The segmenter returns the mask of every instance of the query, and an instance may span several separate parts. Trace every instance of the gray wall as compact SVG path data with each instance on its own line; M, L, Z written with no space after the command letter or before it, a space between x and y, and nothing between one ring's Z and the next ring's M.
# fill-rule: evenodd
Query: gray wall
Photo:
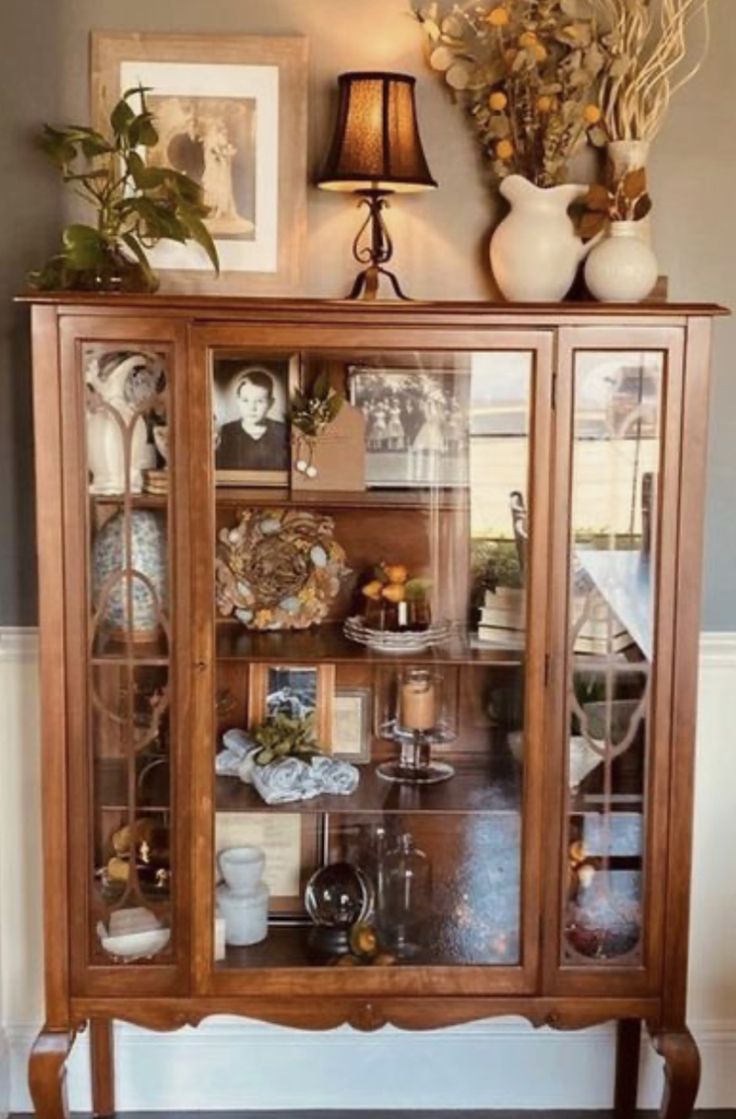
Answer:
M24 273L53 250L64 215L61 195L52 172L30 145L41 122L86 121L88 114L88 31L92 29L305 34L310 42L309 170L318 168L330 130L334 76L343 69L404 69L419 75L419 107L426 153L442 189L431 195L401 198L390 217L397 244L396 264L408 291L419 298L488 298L492 294L485 261L486 244L498 207L485 181L473 138L437 80L424 69L419 31L408 13L406 0L209 0L3 0L3 126L0 132L0 240L4 254L0 315L0 624L33 624L36 612L30 410L26 312L10 306L11 295L22 286ZM655 198L655 238L662 271L669 275L672 299L717 301L736 306L736 222L728 205L736 171L732 107L736 90L736 11L730 0L713 0L714 43L704 71L675 103L652 159L650 185ZM718 324L708 507L705 629L736 630L736 590L732 573L736 556L736 517L729 515L736 469L736 385L728 359L736 337L736 322ZM310 189L307 294L330 296L344 294L352 272L348 249L357 221L351 202Z

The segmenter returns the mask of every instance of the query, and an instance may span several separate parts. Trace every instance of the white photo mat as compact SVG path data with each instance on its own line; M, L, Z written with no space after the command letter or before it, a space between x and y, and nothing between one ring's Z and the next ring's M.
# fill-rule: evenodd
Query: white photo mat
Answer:
M277 65L226 64L135 60L120 62L120 85L123 90L140 84L151 89L157 96L212 97L254 100L256 108L255 162L255 237L250 241L215 238L222 271L276 272L278 265L278 227L279 71ZM211 265L202 247L194 243L184 245L165 240L151 250L150 257L154 269L210 271Z

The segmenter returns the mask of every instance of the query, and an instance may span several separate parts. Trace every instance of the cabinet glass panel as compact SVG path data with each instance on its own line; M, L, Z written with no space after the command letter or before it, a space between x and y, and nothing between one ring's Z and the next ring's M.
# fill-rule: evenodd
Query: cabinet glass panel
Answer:
M518 965L521 961L520 906L524 734L529 457L534 362L532 353L282 353L216 349L210 352L216 494L216 875L215 957L220 968L369 963Z
M569 964L634 965L642 962L646 815L655 606L653 592L657 567L658 485L660 466L664 359L660 352L581 352L576 357L574 375L572 526L569 614L569 728L567 778L566 894L563 905L563 961Z
M86 344L82 350L85 391L89 542L88 673L89 781L93 808L89 841L92 865L90 932L91 959L96 963L121 964L170 958L171 950L171 793L169 767L171 692L170 652L172 637L169 604L169 494L166 353L126 343Z

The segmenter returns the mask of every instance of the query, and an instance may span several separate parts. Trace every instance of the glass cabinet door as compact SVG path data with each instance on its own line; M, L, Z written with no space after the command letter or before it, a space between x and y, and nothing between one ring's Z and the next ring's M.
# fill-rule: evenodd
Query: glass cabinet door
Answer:
M66 440L67 566L70 713L70 787L73 866L84 869L72 876L73 964L76 987L92 993L100 973L121 975L135 967L141 990L169 991L181 953L181 929L177 920L182 874L176 849L178 800L175 776L185 766L180 711L186 692L186 672L179 671L177 650L187 642L184 626L179 624L175 493L179 448L174 434L178 413L175 365L176 333L170 325L153 330L150 323L122 320L119 325L66 320L63 337L63 403Z
M560 396L564 448L569 447L569 537L562 544L568 567L565 611L560 611L560 640L564 641L565 743L560 931L557 965L564 970L639 972L643 986L656 969L663 883L650 864L665 820L663 797L667 765L667 677L658 671L658 650L671 625L659 597L672 578L673 546L666 539L676 494L675 473L667 468L677 454L676 428L667 421L676 415L680 369L676 343L655 350L657 332L647 331L645 349L636 347L635 331L626 335L628 346L614 349L610 338L598 349L591 334L581 329L570 347L570 368L562 367L566 385Z
M209 900L198 925L199 983L212 993L277 990L276 969L290 967L295 990L314 990L324 967L349 969L354 990L379 990L391 968L391 991L412 990L414 969L432 967L451 992L458 965L474 967L476 991L531 990L536 968L538 787L530 755L539 749L545 625L529 626L532 610L544 600L544 549L549 475L550 349L546 335L505 334L494 351L466 350L423 351L419 336L401 349L333 343L330 349L300 349L298 330L283 330L277 344L253 345L246 330L201 328L194 348L200 385L197 414L214 419L200 435L195 455L210 461L209 479L198 492L195 566L211 578L198 588L199 656L212 669L199 680L197 726L208 733L212 752L198 761L197 800L209 814L209 841L199 854L197 887ZM325 400L345 402L316 440L299 418Z

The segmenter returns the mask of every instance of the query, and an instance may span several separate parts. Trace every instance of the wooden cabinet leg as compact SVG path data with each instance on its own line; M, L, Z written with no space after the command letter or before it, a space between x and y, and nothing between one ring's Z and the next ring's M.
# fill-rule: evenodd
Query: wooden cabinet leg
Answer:
M665 1087L659 1114L662 1119L689 1119L693 1109L700 1081L700 1058L698 1048L690 1032L686 1028L677 1032L664 1032L655 1036L653 1040L655 1049L665 1060Z
M114 1047L113 1024L112 1019L91 1019L90 1024L90 1054L93 1116L101 1118L115 1115L114 1064Z
M69 1114L66 1087L66 1061L74 1039L73 1033L65 1031L53 1031L45 1028L39 1033L31 1052L28 1072L30 1093L37 1119L68 1119Z
M641 1024L640 1019L620 1019L617 1024L617 1037L614 1106L616 1119L629 1119L636 1113L638 1090L640 1054Z

